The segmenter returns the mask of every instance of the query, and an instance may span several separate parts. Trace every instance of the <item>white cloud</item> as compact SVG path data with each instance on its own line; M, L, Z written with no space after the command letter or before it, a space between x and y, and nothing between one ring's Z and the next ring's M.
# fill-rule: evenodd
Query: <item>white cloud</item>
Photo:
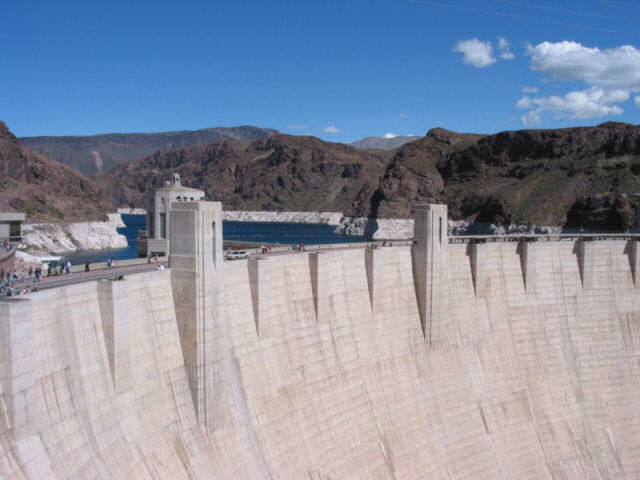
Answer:
M634 100L636 106L640 108L640 96L636 96Z
M331 125L324 128L323 129L323 130L325 133L336 134L340 132L340 128L339 130L336 126Z
M473 38L468 40L460 41L455 45L454 51L459 52L463 54L463 62L474 67L481 68L491 65L497 61L493 54L493 50L490 42L483 42L475 38Z
M549 112L556 118L583 119L622 114L624 109L620 105L630 99L632 93L640 91L640 51L633 46L625 45L615 48L602 50L596 47L586 47L576 42L564 41L555 43L544 42L528 48L528 54L532 57L530 66L533 71L545 74L553 80L584 83L589 88L571 91L563 96L553 96L537 98L522 97L516 104L517 108L530 110L520 118L525 125L539 124L542 112ZM524 87L522 93L537 93ZM640 106L640 102L636 96L635 104Z
M587 48L576 42L565 41L556 43L542 42L531 49L531 70L547 74L554 79L569 81L582 81L592 86L596 86L605 89L622 89L632 91L640 91L640 51L632 46L626 45L611 49Z
M510 60L516 57L515 56L510 50L510 45L506 38L502 37L499 37L498 42L498 48L500 51L500 58L507 60Z
M592 87L586 90L570 92L563 96L553 96L538 98L523 97L517 102L516 107L530 111L521 118L523 124L528 125L540 123L540 117L543 112L549 112L557 118L585 119L610 115L620 115L624 110L616 104L630 99L629 92L621 90L606 91L597 87Z
M286 127L290 130L304 130L309 128L307 125L291 124Z
M383 138L390 139L397 137L399 135L392 133L386 133Z
M405 118L407 117L407 113L406 112L402 112L399 114L399 118Z
M539 89L536 87L528 87L526 86L521 88L521 92L524 93L538 93Z
M520 117L523 125L528 126L532 126L540 124L540 118L539 114L535 111L531 111Z

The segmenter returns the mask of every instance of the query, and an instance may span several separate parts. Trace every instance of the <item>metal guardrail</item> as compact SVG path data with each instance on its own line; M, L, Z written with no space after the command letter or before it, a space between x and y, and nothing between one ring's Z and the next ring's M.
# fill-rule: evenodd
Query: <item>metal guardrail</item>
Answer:
M516 234L494 235L471 235L449 236L448 240L450 244L463 243L509 242L528 241L528 242L545 241L560 241L583 240L587 241L600 240L640 240L640 234L630 233L549 233L547 234Z
M122 260L116 260L116 267L125 267L137 265L145 265L149 263L148 258L144 257L142 258L138 258ZM106 261L102 262L90 263L89 266L90 271L108 270ZM72 266L71 272L85 272L85 264L77 264ZM158 263L162 263L166 266L169 259L166 255L162 257L158 257ZM155 265L156 263L153 258L150 263Z
M522 241L531 242L583 240L587 241L604 240L640 240L640 234L632 233L551 233L547 234L515 234L493 235L454 235L448 236L448 244L480 243L518 242ZM414 242L412 238L404 240L358 242L327 244L304 245L304 251L326 251L350 248L380 248L398 246L411 246ZM287 252L296 253L300 251L293 246L278 246L270 248L270 253L280 253ZM245 248L244 250L250 253L262 253L261 248Z

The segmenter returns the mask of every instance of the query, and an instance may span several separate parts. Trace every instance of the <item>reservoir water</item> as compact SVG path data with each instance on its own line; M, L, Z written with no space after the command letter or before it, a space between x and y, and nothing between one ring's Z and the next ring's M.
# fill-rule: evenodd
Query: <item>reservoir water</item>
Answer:
M363 236L342 235L334 232L334 226L323 224L311 224L264 222L247 222L227 221L223 223L223 240L255 242L268 244L301 245L339 243L364 242L368 239ZM142 215L131 215L123 214L122 217L125 227L119 228L118 232L126 236L128 244L126 248L119 249L80 251L62 254L74 264L95 263L104 262L108 259L121 260L137 258L137 234L139 229L146 229L146 217Z

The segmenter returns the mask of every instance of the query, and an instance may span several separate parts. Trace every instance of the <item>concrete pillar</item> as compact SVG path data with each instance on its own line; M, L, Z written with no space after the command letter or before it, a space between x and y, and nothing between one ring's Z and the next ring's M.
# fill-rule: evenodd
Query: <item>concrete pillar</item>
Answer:
M271 323L270 320L273 313L272 308L271 274L270 267L270 263L268 258L249 258L248 263L249 277L252 302L257 333L260 338L264 338Z
M225 415L216 416L217 409L224 409L226 405L215 396L225 387L218 385L226 380L223 362L227 342L224 318L224 294L222 240L222 206L220 202L175 202L171 204L170 220L171 224L170 259L171 277L175 309L184 361L188 376L192 396L199 422L212 432L216 419L224 419Z
M33 323L31 299L2 299L0 303L0 372L1 398L0 406L5 412L0 414L0 420L4 417L6 423L5 427L10 430L14 440L20 440L35 434L36 408L35 372L34 368L36 359L33 342Z
M365 253L365 260L370 302L372 314L374 310L375 301L379 295L380 283L382 280L383 271L382 250L366 248Z
M309 254L309 264L312 288L315 309L317 322L328 322L329 298L328 294L329 266L328 257L326 253L318 252Z
M474 290L476 297L483 296L486 292L487 285L486 270L486 243L482 242L483 243L469 243L469 253Z
M131 352L128 311L129 307L129 296L126 280L113 281L109 280L101 280L98 284L98 297L104 337L114 387L116 394L122 393L132 387L131 364Z
M445 339L445 325L447 316L448 272L447 205L421 204L415 206L414 227L414 236L412 250L413 275L422 327L426 341L431 345Z
M628 244L629 260L633 281L636 288L640 288L640 278L637 276L640 275L640 253L637 240L630 240Z
M517 249L519 254L524 286L526 293L536 293L536 257L537 243L528 241L524 239L519 241Z
M580 276L583 289L593 288L594 283L594 279L593 258L594 260L593 249L594 245L592 241L587 239L582 239L577 241L575 250L577 257Z

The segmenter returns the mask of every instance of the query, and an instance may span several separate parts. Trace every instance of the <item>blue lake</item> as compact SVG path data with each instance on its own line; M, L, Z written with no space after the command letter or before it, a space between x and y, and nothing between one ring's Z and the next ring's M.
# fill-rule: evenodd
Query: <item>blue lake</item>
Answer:
M255 242L269 244L304 245L338 243L364 242L368 239L363 236L348 236L334 233L334 226L322 224L309 224L262 222L244 222L224 221L223 226L223 240ZM142 215L128 215L123 214L122 219L126 226L117 230L127 237L128 247L123 249L82 251L64 254L74 265L83 264L87 262L94 263L104 262L108 259L121 260L137 258L137 230L146 228L146 217Z

